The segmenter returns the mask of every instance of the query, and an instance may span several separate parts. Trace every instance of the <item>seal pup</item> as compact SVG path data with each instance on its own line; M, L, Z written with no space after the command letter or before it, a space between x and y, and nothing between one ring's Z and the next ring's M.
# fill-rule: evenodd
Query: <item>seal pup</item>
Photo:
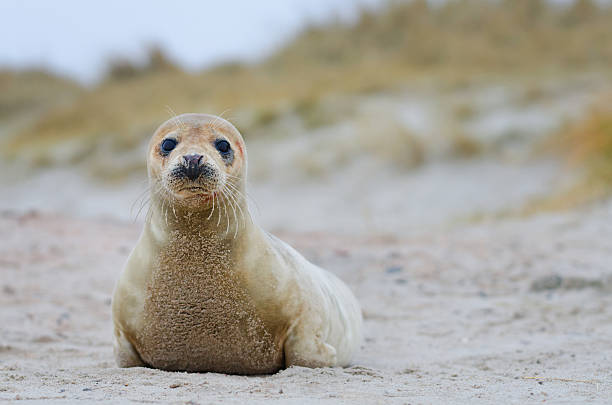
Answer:
M362 316L358 302L345 284L332 274L309 262L290 246L263 230L252 220L246 199L247 154L243 138L233 125L220 117L202 114L184 114L167 121L156 130L148 147L147 166L151 190L151 203L143 231L116 285L112 303L115 359L119 367L146 366L168 370L246 374L272 373L292 365L311 367L347 366L361 343Z

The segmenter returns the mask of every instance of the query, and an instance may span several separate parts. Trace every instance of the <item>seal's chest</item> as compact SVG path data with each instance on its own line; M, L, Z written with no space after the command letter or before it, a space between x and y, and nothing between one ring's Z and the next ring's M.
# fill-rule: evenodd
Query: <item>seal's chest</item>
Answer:
M144 327L138 339L137 348L143 360L153 367L171 370L206 371L249 374L274 372L283 366L282 344L260 316L247 292L231 267L231 261L196 259L192 257L160 257L147 288L144 310Z

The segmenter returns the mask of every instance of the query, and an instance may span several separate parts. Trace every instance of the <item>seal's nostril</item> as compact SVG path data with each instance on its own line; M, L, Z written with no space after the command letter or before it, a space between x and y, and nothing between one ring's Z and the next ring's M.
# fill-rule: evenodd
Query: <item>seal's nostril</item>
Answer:
M197 154L191 154L189 155L184 155L183 158L184 159L186 164L191 167L197 167L200 163L203 157L203 155Z
M188 155L183 155L183 159L185 163L183 171L186 176L191 180L196 180L200 176L202 167L200 163L203 157L202 155L198 154L192 154Z

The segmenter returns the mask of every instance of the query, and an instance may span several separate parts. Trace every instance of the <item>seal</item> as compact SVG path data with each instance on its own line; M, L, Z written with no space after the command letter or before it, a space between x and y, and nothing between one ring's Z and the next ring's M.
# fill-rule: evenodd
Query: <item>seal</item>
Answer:
M289 245L261 229L253 220L246 199L247 154L243 138L233 125L220 117L202 114L184 114L167 121L156 130L149 144L147 162L151 203L140 239L130 255L115 288L112 304L115 359L119 367L145 366L167 370L240 374L268 374L293 365L309 367L347 366L361 343L362 316L359 304L347 286L332 274L309 262Z

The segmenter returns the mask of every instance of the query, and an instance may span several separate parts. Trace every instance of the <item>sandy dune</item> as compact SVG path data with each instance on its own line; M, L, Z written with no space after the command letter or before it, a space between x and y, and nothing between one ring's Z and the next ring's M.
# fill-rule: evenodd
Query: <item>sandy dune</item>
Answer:
M140 225L38 214L17 215L6 212L0 217L0 289L0 402L65 403L108 401L114 403L335 403L524 403L532 401L556 403L607 402L612 396L612 378L610 373L612 325L612 280L609 275L612 261L612 204L582 212L476 225L397 239L373 235L355 238L325 234L280 234L313 261L333 270L352 287L363 306L367 338L352 368L342 369L316 369L292 368L271 376L255 377L176 373L141 368L117 369L112 360L110 316L110 298L115 279L138 235Z

